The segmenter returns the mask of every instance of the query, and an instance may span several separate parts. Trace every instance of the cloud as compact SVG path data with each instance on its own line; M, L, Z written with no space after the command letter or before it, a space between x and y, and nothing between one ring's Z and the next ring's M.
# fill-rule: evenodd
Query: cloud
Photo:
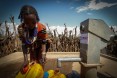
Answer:
M117 5L117 3L113 3L101 2L96 3L96 0L92 0L87 4L86 4L83 6L78 7L76 8L77 12L78 13L89 10L99 10L104 8L109 7L116 5Z
M117 35L117 26L112 26L114 30L116 33ZM110 25L109 27L111 27Z
M51 31L53 33L53 30L57 29L58 32L59 34L62 34L64 31L65 28L64 26L50 26L49 28L50 28ZM71 29L73 31L73 34L75 34L75 30L74 30L75 26L72 27L67 27L68 34ZM77 27L77 36L80 34L80 30L79 27ZM49 30L47 29L47 31ZM68 35L69 35L69 34Z
M74 9L74 7L70 7L70 9Z
M92 13L87 13L88 15L92 15Z
M8 21L7 25L9 28L9 30L12 34L14 32L13 23L9 23ZM1 32L0 33L3 33L4 36L6 31L5 23L4 22L1 26L0 30L3 32ZM15 22L16 30L17 32L17 28L18 26Z
M57 29L57 31L59 34L62 34L64 32L65 26L59 26L59 25L56 25L56 26L49 26L49 27L52 33L53 33L53 30ZM13 24L12 23L7 23L8 26L9 28L9 31L12 33L13 33L14 29L13 29ZM0 30L2 30L2 31L0 31L0 33L3 33L5 35L6 28L4 23L2 25L0 29ZM75 26L72 26L72 27L67 26L68 33L71 30L73 31L73 34L75 34L75 30L74 30ZM80 30L79 27L77 27L77 37L80 34ZM16 29L17 29L18 26L18 24L15 23ZM47 28L47 31L48 31L48 28ZM2 32L2 31L4 31ZM17 31L17 30L16 30ZM3 32L4 32L4 33ZM69 35L69 34L68 35Z

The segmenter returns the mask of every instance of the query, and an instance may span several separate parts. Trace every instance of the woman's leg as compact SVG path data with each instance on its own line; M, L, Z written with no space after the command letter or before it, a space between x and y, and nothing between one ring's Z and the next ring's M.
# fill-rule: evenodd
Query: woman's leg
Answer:
M34 49L30 48L29 50L30 54L30 62L32 62L36 60L35 55L35 53Z
M42 58L42 54L41 47L37 47L39 48L35 48L35 58L37 63L40 63L40 61Z
M22 45L23 54L24 58L24 64L25 66L28 62L28 49L26 45Z

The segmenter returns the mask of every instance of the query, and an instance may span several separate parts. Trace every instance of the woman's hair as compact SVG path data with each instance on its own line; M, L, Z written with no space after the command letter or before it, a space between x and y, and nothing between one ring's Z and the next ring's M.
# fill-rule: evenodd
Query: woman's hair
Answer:
M23 21L24 17L24 15L34 14L36 16L36 20L39 21L40 21L38 14L35 8L29 5L25 5L21 8L20 13L18 17L19 20L20 18L21 23Z

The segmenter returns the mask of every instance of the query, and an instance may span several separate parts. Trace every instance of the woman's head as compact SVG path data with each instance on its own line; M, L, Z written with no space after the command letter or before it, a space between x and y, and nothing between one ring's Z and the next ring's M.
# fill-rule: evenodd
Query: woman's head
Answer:
M25 15L34 14L36 16L36 20L39 21L40 21L39 16L38 18L38 14L35 8L29 5L25 5L21 8L20 13L18 19L21 19L21 23L23 20Z
M20 22L22 22L28 25L29 27L30 25L30 28L34 27L34 26L36 23L37 22L40 20L38 16L38 14L35 8L29 5L25 5L21 8L20 13L18 18L22 21Z

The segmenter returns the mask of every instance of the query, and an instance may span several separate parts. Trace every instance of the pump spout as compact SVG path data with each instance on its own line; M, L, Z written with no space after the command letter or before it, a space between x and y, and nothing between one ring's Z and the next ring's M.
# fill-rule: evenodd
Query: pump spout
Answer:
M60 68L61 66L61 62L80 62L81 60L81 58L77 57L65 57L63 58L58 58L57 61L57 67Z

